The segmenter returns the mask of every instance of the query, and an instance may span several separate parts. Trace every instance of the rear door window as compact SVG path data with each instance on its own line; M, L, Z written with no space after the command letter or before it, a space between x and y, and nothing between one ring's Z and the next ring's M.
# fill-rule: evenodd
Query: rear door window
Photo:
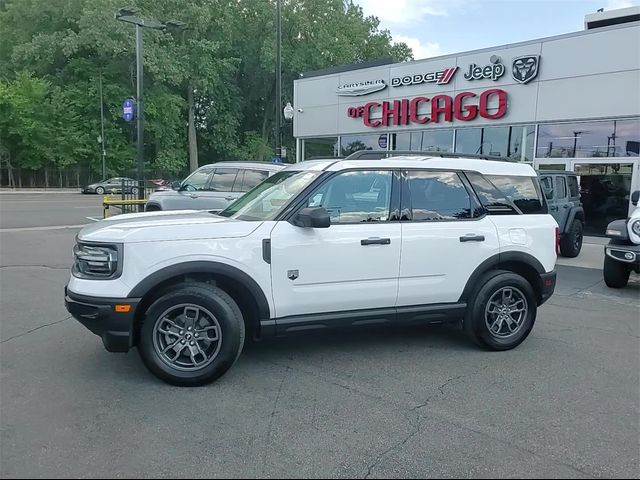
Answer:
M216 168L210 184L209 190L216 192L232 192L235 180L238 173L238 169L232 168Z
M436 221L466 219L471 218L472 214L470 196L458 174L453 172L417 171L407 171L407 182L409 187L412 216L412 221Z
M567 190L566 181L564 177L557 177L557 183L558 191L557 198L561 199L565 199L567 195Z
M268 177L268 172L261 170L245 170L244 174L244 178L242 183L242 187L241 191L246 192L250 190L259 184L263 181Z

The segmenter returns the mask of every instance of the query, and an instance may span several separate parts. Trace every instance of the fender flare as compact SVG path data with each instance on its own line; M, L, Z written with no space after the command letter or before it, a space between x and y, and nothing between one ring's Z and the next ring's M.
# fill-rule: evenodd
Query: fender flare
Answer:
M471 296L476 287L477 283L483 275L492 270L501 263L508 262L514 262L526 264L534 269L540 275L546 272L541 262L528 253L516 251L510 251L491 256L480 264L473 272L470 276L458 301L461 302L467 302Z
M138 283L130 292L128 298L142 298L154 288L163 282L177 276L192 274L202 274L223 275L232 279L242 284L247 288L254 298L258 307L259 319L270 319L270 308L265 293L255 280L243 271L235 267L223 263L212 261L190 261L169 266L161 269L153 273Z
M584 218L584 209L581 207L575 207L573 208L572 208L567 218L567 222L565 224L563 231L563 233L568 233L570 228L578 213L581 213L583 218Z

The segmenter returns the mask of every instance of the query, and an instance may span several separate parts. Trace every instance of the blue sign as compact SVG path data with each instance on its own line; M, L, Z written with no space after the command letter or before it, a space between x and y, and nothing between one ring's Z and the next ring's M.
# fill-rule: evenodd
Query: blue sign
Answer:
M272 159L272 163L283 163L282 158L277 156Z
M387 148L387 134L381 134L378 140L378 144L380 148L385 149Z
M135 103L134 99L128 98L124 100L123 105L123 112L122 116L125 121L128 122L132 121L134 117Z

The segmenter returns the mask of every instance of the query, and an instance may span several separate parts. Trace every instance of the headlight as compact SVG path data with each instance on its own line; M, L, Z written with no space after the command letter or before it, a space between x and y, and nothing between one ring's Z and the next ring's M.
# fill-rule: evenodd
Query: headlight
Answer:
M72 269L72 273L75 277L89 279L111 279L116 278L121 274L122 253L122 245L90 244L77 243L74 248L74 264Z
M632 223L631 228L632 232L636 235L640 236L640 220L637 220Z

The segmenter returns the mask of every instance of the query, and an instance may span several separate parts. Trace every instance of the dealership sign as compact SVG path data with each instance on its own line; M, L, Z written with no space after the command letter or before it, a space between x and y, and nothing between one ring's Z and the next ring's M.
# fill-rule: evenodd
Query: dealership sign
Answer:
M339 86L336 92L340 96L360 96L382 90L388 86L383 79L379 79L377 80L370 80L359 82L353 82Z
M513 78L519 83L525 84L534 79L538 73L540 61L540 55L528 55L524 56L518 57L513 60L512 73Z
M370 127L380 127L420 124L444 122L451 122L455 119L461 121L472 121L479 116L486 119L493 120L501 118L507 113L507 92L501 89L490 89L478 94L466 91L459 93L454 97L442 94L431 97L418 96L410 99L376 102L370 102L364 105L347 108L347 115L352 118L362 118L365 126Z
M398 87L410 85L415 85L425 83L435 83L439 85L448 84L453 77L458 68L457 66L443 69L443 70L421 74L408 75L400 77L395 77L391 79L391 87Z
M489 65L480 66L474 63L469 66L469 71L463 75L466 80L474 80L489 79L496 81L504 75L506 69L499 56L494 55L491 56Z

